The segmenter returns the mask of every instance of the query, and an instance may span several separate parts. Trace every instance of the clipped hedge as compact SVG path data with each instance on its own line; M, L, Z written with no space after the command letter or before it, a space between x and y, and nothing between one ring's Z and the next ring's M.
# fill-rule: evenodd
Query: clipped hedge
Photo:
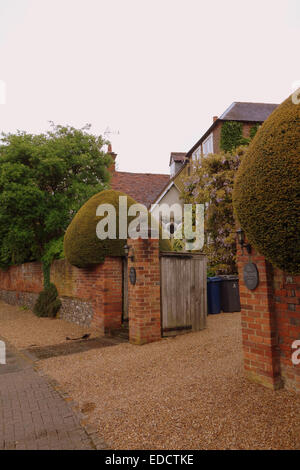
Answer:
M127 241L123 239L119 239L119 196L127 196L127 203L128 209L132 204L136 204L135 200L124 193L112 190L105 190L95 195L86 203L82 207L75 216L68 228L65 235L64 242L64 249L65 255L70 264L81 268L96 264L103 262L106 256L124 256L124 247ZM114 240L109 239L101 240L96 236L96 226L103 217L96 216L97 207L102 204L112 204L116 210L116 232L117 238ZM163 251L171 251L171 245L169 241L160 239L160 249ZM132 220L136 217L128 217L128 225Z
M58 296L58 292L56 287L54 284L50 283L39 295L34 307L34 313L39 317L44 317L55 318L61 306L61 302Z
M276 109L259 129L246 154L236 176L233 197L233 202L236 215L249 240L272 264L289 273L294 274L300 274L300 132L300 105L293 104L291 96Z

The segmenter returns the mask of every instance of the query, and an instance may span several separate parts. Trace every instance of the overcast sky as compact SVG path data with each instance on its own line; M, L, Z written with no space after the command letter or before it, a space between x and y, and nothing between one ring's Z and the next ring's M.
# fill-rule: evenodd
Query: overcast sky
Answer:
M238 0L181 0L0 0L0 79L6 83L6 103L0 106L0 130L7 131L23 130L38 132L48 129L48 121L80 127L91 122L93 132L102 135L107 127L120 135L111 135L114 151L118 153L118 167L122 171L157 172L168 173L169 155L171 151L188 151L210 125L214 115L219 115L234 101L247 101L279 103L291 93L293 83L300 80L299 54L300 34L300 0L253 0L249 2Z

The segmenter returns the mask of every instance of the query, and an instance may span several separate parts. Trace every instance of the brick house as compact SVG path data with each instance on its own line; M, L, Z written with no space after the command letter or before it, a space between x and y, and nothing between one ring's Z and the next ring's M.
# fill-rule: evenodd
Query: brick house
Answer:
M213 117L213 123L187 153L175 152L171 152L169 165L170 169L170 177L158 195L154 202L156 204L172 204L177 203L182 205L181 197L182 182L183 178L191 174L193 161L198 161L202 158L211 153L217 153L221 150L220 146L222 125L226 122L238 122L242 123L242 135L246 138L250 138L250 131L253 126L261 125L277 107L277 104L244 102L233 102L220 117ZM155 208L152 213L156 216L155 212Z
M222 125L226 122L238 122L242 123L242 131L243 137L250 138L250 131L253 126L261 125L276 108L279 104L243 102L233 102L220 117L214 116L212 125L209 128L189 151L186 156L188 160L199 160L200 156L205 156L211 153L217 153L221 150L220 145Z

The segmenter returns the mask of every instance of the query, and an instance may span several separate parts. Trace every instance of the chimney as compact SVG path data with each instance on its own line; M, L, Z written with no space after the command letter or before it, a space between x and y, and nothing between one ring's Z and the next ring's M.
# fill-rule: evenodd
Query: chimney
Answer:
M217 119L218 121L218 116L213 116L213 121L214 123Z
M110 142L108 145L108 155L110 155L112 159L112 162L108 170L111 174L115 173L115 163L117 155L117 154L112 151L112 146Z

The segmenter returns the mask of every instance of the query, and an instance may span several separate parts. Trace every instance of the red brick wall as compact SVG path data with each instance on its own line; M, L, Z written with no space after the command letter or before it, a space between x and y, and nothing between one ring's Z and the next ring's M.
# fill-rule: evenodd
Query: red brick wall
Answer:
M11 267L6 271L0 269L0 289L10 291L31 292L36 293L40 292L43 288L43 277L42 268L40 263L29 263L21 265Z
M213 147L214 153L219 153L220 151L220 147L221 131L223 122L219 122L216 126L213 131Z
M91 304L93 312L92 324L98 327L100 331L106 332L112 329L120 327L122 319L122 259L114 257L107 257L104 263L87 269L80 269L72 266L65 260L56 261L52 264L51 271L51 282L54 282L62 299L74 299L86 301ZM28 263L18 266L14 266L5 271L0 270L0 291L5 292L16 292L16 295L23 293L33 293L38 294L43 288L43 277L41 263Z
M144 240L142 239L133 240L129 239L128 244L131 248L130 255L134 252L135 260L128 259L128 273L131 267L136 268L136 284L132 285L129 280L128 284L129 310L129 334L131 343L140 345L160 340L161 338L161 319L160 296L160 270L159 247L159 240L153 239Z
M280 366L282 378L286 388L296 390L300 392L300 365L293 365L291 361L292 350L291 346L295 340L300 340L300 276L293 276L284 273L278 269L274 269L273 274L273 295L274 307L277 329L278 340L280 352Z
M300 365L293 365L291 359L293 351L292 344L295 340L300 339L300 277L291 276L275 268L262 256L253 249L250 258L245 249L243 255L238 245L238 265L240 277L240 287L242 327L244 358L244 366L246 374L250 379L274 389L284 386L289 389L300 391ZM255 290L251 291L245 286L243 278L243 267L250 261L257 265L260 281L258 286Z

